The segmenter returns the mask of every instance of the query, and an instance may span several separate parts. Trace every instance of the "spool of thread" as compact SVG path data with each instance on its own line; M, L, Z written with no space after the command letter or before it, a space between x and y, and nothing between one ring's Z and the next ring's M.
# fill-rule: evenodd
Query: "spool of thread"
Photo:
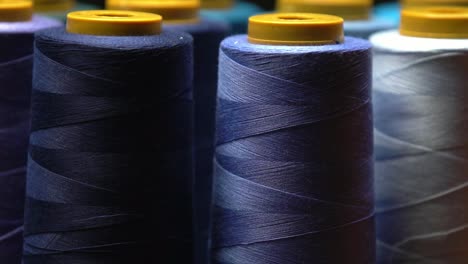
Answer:
M50 19L32 15L32 1L5 1L0 1L0 131L0 263L20 264L23 240L23 227L24 205L27 153L30 125L30 96L32 84L32 61L34 33L43 29L60 26L60 22Z
M97 9L96 5L87 4L73 0L31 0L34 1L34 11L39 14L57 19L66 22L67 14L70 12L82 10L90 10Z
M247 31L248 22L248 18L253 15L263 12L261 8L254 4L247 1L223 0L201 0L201 5L202 9L201 13L201 17L211 20L216 21L226 22L230 24L232 34L245 34Z
M378 264L423 263L443 263L458 264L465 263L468 258L468 216L466 207L468 202L467 176L468 166L468 141L465 130L468 125L467 97L468 39L468 8L427 8L403 11L400 32L394 31L379 33L371 37L374 48L374 87L377 214Z
M376 17L371 17L372 5L372 0L361 0L357 1L353 0L329 0L325 1L321 0L277 0L277 8L279 12L297 12L320 13L335 15L344 18L345 22L344 25L345 35L348 36L358 37L367 39L372 34L376 32L396 28L397 24L389 20Z
M318 263L334 264L339 263L375 263L375 251L372 156L371 69L371 47L368 41L351 37L343 38L343 20L335 16L304 13L282 13L250 17L249 34L230 37L221 43L219 74L217 140L215 167L215 196L212 260L214 264Z
M108 9L121 9L136 10L161 14L164 18L164 29L190 33L194 39L194 87L195 119L195 168L194 197L195 229L197 241L195 251L196 263L207 264L208 260L209 223L212 194L212 177L215 134L215 116L217 83L219 46L222 40L228 35L229 25L223 22L200 19L198 15L199 7L199 1L122 1L118 3L114 1L108 1Z
M192 165L191 135L192 103L192 38L186 33L161 31L161 17L153 14L122 11L82 11L68 14L67 30L62 28L43 31L36 35L35 64L32 109L33 116L28 170L25 227L24 264L41 263L105 264L118 263L128 264L144 260L149 263L190 263L192 258L192 219L191 215Z

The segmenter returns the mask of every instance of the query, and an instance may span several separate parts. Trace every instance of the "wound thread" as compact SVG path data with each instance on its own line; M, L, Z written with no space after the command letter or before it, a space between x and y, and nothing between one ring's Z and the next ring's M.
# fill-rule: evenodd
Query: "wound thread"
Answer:
M33 47L34 33L40 30L60 26L60 22L39 16L35 16L30 20L19 22L0 22L0 70L0 193L0 258L1 262L12 264L20 264L23 239L23 227L25 187L28 142L30 126L30 101L32 82ZM4 15L8 12L7 8L0 2L1 13Z
M246 264L251 263L375 263L375 239L373 226L372 121L370 89L371 85L370 43L360 39L346 38L344 43L318 46L266 45L250 43L245 35L229 37L221 45L219 74L217 140L215 170L212 263Z
M215 125L216 101L218 78L218 61L219 47L222 40L227 36L230 31L230 27L226 23L213 21L206 19L202 19L198 23L178 24L168 24L164 25L164 29L190 33L194 39L194 114L195 173L194 190L194 212L196 232L195 257L195 263L205 264L209 262L209 244L211 213L210 209L212 204L212 189L213 159L215 144Z
M468 216L464 213L468 199L467 157L468 144L465 132L468 125L466 102L468 55L468 39L459 39L453 38L460 30L468 27L467 20L458 27L447 26L443 31L444 25L452 23L454 14L448 8L441 8L448 16L446 21L442 20L443 13L433 16L428 15L420 19L436 19L418 24L407 24L409 19L403 19L402 32L408 34L419 35L423 37L404 36L395 31L384 32L372 36L371 41L374 46L374 90L377 214L378 264L417 263L443 263L460 264L465 262L468 257ZM429 10L409 10L402 13L403 17L410 15L414 17L414 12L433 12ZM430 38L431 34L435 36L450 36L451 38ZM437 23L437 27L429 26Z
M192 91L192 39L187 33L163 32L159 35L139 36L100 36L72 34L61 28L42 32L36 37L35 64L32 109L33 116L28 169L25 238L23 263L28 264L39 263L44 264L61 263L88 264L132 263L142 260L152 263L190 263L192 259Z

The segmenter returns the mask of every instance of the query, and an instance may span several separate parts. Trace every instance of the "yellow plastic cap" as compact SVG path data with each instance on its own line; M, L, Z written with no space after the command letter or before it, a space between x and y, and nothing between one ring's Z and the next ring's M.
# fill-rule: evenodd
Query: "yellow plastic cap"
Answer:
M347 20L365 20L369 19L373 2L373 0L277 0L277 8L278 12L303 12L318 13L329 14L339 16Z
M234 1L232 0L201 0L201 7L207 9L227 9L231 8L234 4Z
M75 4L75 0L33 0L34 2L34 10L37 12L58 12L71 10L73 8Z
M408 7L412 7L433 6L468 6L468 0L401 0L401 2L402 6L406 8Z
M408 9L402 11L400 31L400 35L428 38L439 38L462 39L468 38L468 8L462 7L426 7L428 8Z
M33 12L33 6L31 1L11 0L0 0L0 21L5 22L13 22L26 21L31 20Z
M275 14L266 14L253 16L249 18L248 37L249 42L257 44L280 45L321 45L342 43L344 40L343 23L343 19L336 16L319 14L305 13L279 13Z
M80 11L69 13L67 17L67 31L70 33L90 35L111 36L132 36L155 35L161 33L162 17L158 15L149 13L127 11L111 10L96 10L92 11Z
M161 15L165 22L174 23L186 23L198 21L198 17L200 6L200 1L198 0L135 0L107 0L106 5L107 9L120 10L129 10L136 11L153 13Z

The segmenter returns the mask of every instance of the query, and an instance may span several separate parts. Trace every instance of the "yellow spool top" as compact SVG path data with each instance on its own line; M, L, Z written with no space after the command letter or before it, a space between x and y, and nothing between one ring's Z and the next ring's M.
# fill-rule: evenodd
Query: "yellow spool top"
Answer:
M373 2L373 0L277 0L277 10L280 12L303 12L318 13L329 14L339 16L347 20L365 20L369 19Z
M201 0L201 7L207 9L227 9L231 8L234 4L234 1L232 0Z
M277 13L275 14L268 14L258 15L250 17L249 21L248 38L249 42L257 44L280 45L323 45L340 43L344 41L343 23L343 19L336 16L319 14L305 13Z
M461 39L468 38L468 8L462 7L426 7L428 8L410 9L402 10L402 14L400 30L400 35L428 38L440 38Z
M79 11L69 13L67 17L67 31L70 33L90 35L111 36L132 36L155 35L161 33L162 17L158 15L149 13L127 11L111 10L96 10L92 11Z
M27 21L31 20L33 12L33 6L31 1L11 0L0 0L0 22L12 22Z
M37 12L61 12L71 10L74 6L75 4L75 0L33 0L34 2L34 10Z
M432 6L468 6L468 0L401 0L401 3L403 7L413 7Z
M165 22L174 23L189 23L198 21L198 15L200 7L200 3L199 0L145 0L107 0L106 4L108 9L119 10L128 10L146 12L158 14L162 16Z

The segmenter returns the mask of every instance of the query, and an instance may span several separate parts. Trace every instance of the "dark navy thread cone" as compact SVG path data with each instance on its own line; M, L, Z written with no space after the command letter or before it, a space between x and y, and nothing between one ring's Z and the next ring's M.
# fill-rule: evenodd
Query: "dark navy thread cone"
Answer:
M28 168L24 258L24 264L71 263L75 264L156 263L191 263L192 259L192 106L192 38L186 33L164 32L159 35L135 37L107 37L72 34L61 28L40 32L36 40L34 80L32 107L33 116Z

